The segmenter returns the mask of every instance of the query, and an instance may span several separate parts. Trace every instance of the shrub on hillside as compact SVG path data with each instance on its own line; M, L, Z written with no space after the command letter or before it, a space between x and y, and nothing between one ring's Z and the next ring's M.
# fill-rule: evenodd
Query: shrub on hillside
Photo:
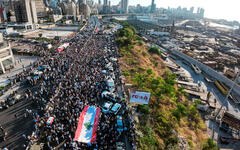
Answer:
M138 105L137 107L137 111L142 113L145 114L149 114L150 109L148 105Z
M202 150L219 150L218 146L217 145L213 140L209 138L209 140L208 138L205 144L204 143Z
M123 70L122 73L124 76L130 76L130 74L127 70Z
M161 53L157 47L151 47L148 51L153 54L161 55Z

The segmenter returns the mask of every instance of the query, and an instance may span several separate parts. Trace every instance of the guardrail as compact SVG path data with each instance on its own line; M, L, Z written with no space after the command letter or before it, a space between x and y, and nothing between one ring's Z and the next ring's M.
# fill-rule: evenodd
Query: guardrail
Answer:
M213 78L222 82L228 86L231 87L234 85L234 82L223 75L219 74L218 72L196 60L191 57L184 54L183 53L176 50L169 50L172 54L177 56L189 62L190 63L195 65L199 67L200 69ZM240 86L236 84L235 85L233 89L233 91L239 95L240 95Z

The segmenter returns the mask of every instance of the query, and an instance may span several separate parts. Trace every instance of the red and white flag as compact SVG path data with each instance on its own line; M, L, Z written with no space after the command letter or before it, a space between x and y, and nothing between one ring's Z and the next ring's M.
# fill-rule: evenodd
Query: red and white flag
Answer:
M77 129L75 133L75 137L74 140L79 142L86 143L91 143L91 144L95 143L96 139L96 133L98 126L99 117L100 113L100 108L95 106L90 106L86 105L79 118L78 125Z

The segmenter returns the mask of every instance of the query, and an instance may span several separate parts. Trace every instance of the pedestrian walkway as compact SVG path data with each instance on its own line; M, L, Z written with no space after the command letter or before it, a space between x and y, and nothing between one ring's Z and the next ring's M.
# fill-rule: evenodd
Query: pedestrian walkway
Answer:
M15 67L13 69L6 71L6 73L5 74L1 74L0 77L0 78L4 78L8 79L13 77L17 74L23 71L24 68L28 68L30 65L31 64L36 61L38 61L36 60L40 57L32 56L22 56L16 55L14 56L15 62Z
M12 87L5 92L4 93L1 97L0 95L0 102L3 102L7 99L9 95L15 91L16 91L21 88L20 84L19 83L14 85L12 86L14 87Z

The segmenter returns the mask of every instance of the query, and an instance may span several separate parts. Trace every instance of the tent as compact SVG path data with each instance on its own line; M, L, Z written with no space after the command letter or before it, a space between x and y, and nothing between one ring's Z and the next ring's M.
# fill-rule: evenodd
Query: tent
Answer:
M96 133L98 126L99 117L100 113L100 108L95 106L90 106L86 105L80 115L77 129L75 133L75 137L74 140L83 143L91 144L95 143L96 139Z

